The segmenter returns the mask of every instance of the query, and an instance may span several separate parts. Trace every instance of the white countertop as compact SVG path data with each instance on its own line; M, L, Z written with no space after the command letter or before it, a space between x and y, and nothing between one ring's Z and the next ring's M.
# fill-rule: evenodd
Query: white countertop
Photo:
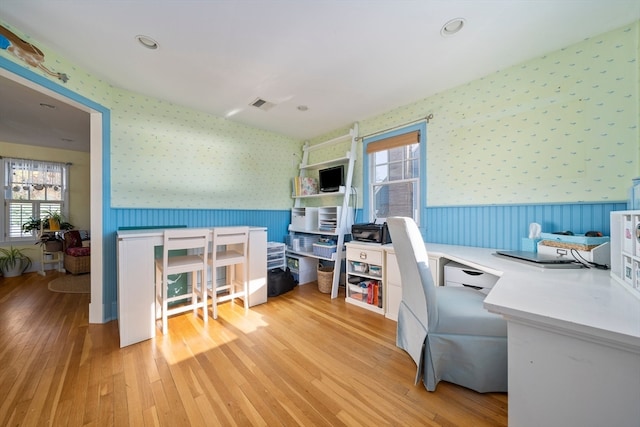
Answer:
M635 352L640 353L640 300L612 278L608 270L590 269L546 269L493 255L494 249L434 244L426 243L429 253L499 276L499 280L486 297L484 304L488 310L502 315L511 320L520 321L572 335L613 345Z
M157 237L163 237L164 228L152 227L154 228L140 228L132 229L118 230L117 233L118 238L146 238L154 236ZM267 230L267 227L263 227L249 226L250 231L257 230ZM207 227L192 227L195 228L215 228L215 226L211 226Z

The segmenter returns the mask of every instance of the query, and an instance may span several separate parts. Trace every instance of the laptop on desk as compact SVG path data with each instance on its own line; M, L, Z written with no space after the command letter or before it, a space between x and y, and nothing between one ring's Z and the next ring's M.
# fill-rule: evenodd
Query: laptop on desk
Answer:
M576 262L572 259L547 256L532 252L522 251L509 251L497 250L494 255L517 261L544 268L583 268L582 264Z

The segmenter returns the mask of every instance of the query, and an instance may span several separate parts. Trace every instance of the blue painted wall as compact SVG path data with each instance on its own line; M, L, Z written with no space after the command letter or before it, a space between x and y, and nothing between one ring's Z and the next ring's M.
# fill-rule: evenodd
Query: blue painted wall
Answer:
M426 227L425 242L516 250L520 249L521 239L528 236L529 224L535 222L541 224L543 233L569 230L577 234L593 230L601 231L605 235L609 235L610 227L610 212L627 209L627 202L608 203L543 204L447 207L435 207L425 209Z
M218 210L176 209L107 209L110 221L105 220L105 256L104 261L105 269L104 296L105 316L107 320L117 318L117 241L116 236L117 230L123 227L151 227L184 225L190 227L203 227L244 225L262 227L267 227L267 240L272 241L283 242L290 222L290 210Z

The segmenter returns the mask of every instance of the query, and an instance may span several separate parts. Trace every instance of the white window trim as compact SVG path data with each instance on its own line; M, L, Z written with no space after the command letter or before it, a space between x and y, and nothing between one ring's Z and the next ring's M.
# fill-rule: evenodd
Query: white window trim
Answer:
M371 171L372 165L370 154L367 153L367 145L371 143L397 135L403 134L418 130L420 133L419 146L420 144L420 155L419 162L420 174L418 178L410 178L418 181L418 188L415 196L417 209L415 221L424 232L426 225L422 219L426 203L427 174L426 161L426 137L427 131L425 122L421 122L416 124L368 137L364 137L363 142L363 185L368 190L364 192L363 200L364 216L368 221L376 220L379 222L385 220L382 218L374 218L373 197L372 198L373 185L371 181L373 175Z
M4 207L0 213L1 243L26 243L35 242L37 238L36 234L23 237L10 237L9 210L11 202L24 203L31 203L34 209L33 212L39 212L41 204L54 204L59 202L61 205L61 214L69 219L69 171L71 164L67 163L44 160L42 161L34 159L24 159L6 156L2 157L1 169L3 184L2 198ZM7 166L10 161L17 159L22 160L39 161L45 163L57 164L61 166L63 175L62 196L62 201L42 200L15 200L6 198L7 190L5 187L7 184Z

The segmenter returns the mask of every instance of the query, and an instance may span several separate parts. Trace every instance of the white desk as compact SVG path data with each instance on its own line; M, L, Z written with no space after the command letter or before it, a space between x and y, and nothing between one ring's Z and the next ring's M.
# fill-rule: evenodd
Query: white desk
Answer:
M491 255L495 250L445 245L427 244L429 255L437 255L501 277L486 298L484 304L488 310L503 315L508 323L509 425L521 427L534 426L597 426L640 427L640 301L610 277L609 271L593 269L544 269Z
M120 339L120 346L124 347L154 337L156 332L155 288L155 271L154 267L155 247L163 245L163 229L142 229L138 230L122 230L117 232L118 286L118 316ZM248 254L249 270L249 306L267 302L267 245L266 228L250 227Z

